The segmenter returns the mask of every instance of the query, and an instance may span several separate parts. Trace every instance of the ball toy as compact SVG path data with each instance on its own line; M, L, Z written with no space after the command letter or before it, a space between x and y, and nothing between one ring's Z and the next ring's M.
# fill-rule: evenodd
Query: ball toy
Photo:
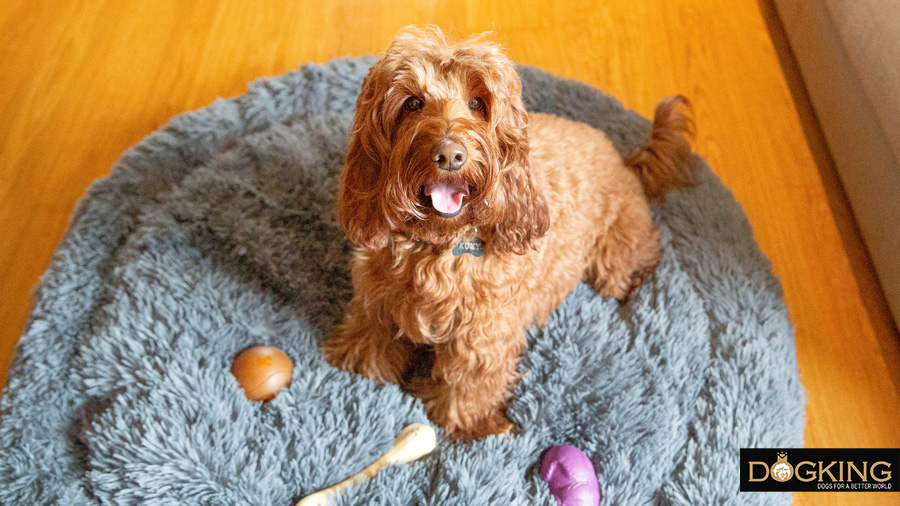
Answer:
M269 346L254 346L244 350L235 357L232 366L231 371L248 399L255 401L267 401L273 399L280 390L290 385L293 367L291 359L282 351L277 348Z
M601 496L598 481L594 467L589 458L578 448L571 446L554 446L547 451L543 458L540 471L541 478L548 483L551 492L556 498L558 506L598 506Z

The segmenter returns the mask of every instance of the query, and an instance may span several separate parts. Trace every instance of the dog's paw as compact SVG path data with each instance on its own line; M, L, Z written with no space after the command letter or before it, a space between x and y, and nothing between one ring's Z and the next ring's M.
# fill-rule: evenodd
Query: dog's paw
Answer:
M597 281L593 284L596 292L603 297L611 297L623 302L627 302L631 295L655 270L655 265L648 267L644 267L638 270L633 271L629 275Z
M357 373L374 380L385 383L399 383L408 365L403 351L392 348L386 349L378 343L367 340L349 338L342 336L336 336L324 341L321 349L324 357L328 363L337 368L345 371Z
M352 360L352 349L346 339L342 339L338 337L333 337L323 342L321 346L322 355L329 364L339 369L351 372L359 372L358 367L357 360Z
M501 412L496 411L472 424L465 426L452 427L447 430L447 435L451 440L464 442L480 440L491 435L510 435L514 433L516 427Z

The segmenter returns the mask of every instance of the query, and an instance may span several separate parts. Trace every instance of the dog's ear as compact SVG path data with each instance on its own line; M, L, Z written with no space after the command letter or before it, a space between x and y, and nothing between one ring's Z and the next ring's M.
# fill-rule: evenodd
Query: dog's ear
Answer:
M535 241L546 233L550 224L549 210L544 196L527 161L523 163L515 163L503 168L499 188L491 205L498 213L500 220L490 231L488 241L489 250L498 253L514 252L512 253L523 254L533 247Z
M491 126L497 136L499 151L500 161L503 166L526 163L529 153L529 145L527 133L528 117L521 95L521 84L513 62L500 51L488 55L487 61L490 72L485 84L488 89L490 99L489 112Z
M383 123L382 110L386 89L384 64L380 61L373 65L363 82L361 92L358 98L356 114L352 123L346 163L341 174L337 198L337 220L352 242L368 249L376 249L386 246L389 238L390 228L383 208L382 195L390 148L388 131Z
M549 210L539 182L534 178L529 160L529 143L527 134L528 116L521 97L521 84L513 63L502 53L496 52L488 56L491 74L486 83L490 96L489 115L492 128L496 135L498 145L499 171L499 183L492 206L498 212L500 220L492 229L489 248L497 252L511 252L523 254L533 247L533 242L545 234L550 225Z

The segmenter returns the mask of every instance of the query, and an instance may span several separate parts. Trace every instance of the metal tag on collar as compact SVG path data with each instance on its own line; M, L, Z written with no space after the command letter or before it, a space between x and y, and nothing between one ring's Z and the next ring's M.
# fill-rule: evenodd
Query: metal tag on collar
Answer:
M480 257L484 255L484 249L485 243L477 235L477 229L472 236L464 238L456 244L452 251L453 255L458 257L468 253L476 257Z

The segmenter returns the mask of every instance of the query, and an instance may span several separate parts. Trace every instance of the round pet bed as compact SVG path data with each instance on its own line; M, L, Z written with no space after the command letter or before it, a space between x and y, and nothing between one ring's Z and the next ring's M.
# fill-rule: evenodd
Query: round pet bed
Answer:
M334 195L356 97L372 58L337 60L254 83L246 95L179 116L124 154L109 177L94 184L77 208L72 224L37 292L35 306L11 367L0 420L0 504L290 505L300 497L353 475L387 449L403 425L427 421L421 403L401 391L328 366L316 346L340 318L350 295L348 264L352 250L333 218ZM799 381L792 332L779 284L755 242L748 221L731 194L697 156L701 184L687 191L673 192L655 211L664 250L658 271L624 304L600 298L585 285L575 288L544 329L529 332L530 347L520 368L525 373L508 413L519 433L466 444L439 439L437 451L414 464L392 467L341 495L335 504L458 505L556 504L538 475L540 455L552 444L581 447L595 465L606 505L790 504L789 494L738 493L740 447L802 447L805 396ZM627 153L647 137L650 122L595 89L524 66L519 68L528 109L582 121L606 132L621 153ZM236 352L259 343L284 349L295 363L292 386L266 405L247 400L228 369Z

